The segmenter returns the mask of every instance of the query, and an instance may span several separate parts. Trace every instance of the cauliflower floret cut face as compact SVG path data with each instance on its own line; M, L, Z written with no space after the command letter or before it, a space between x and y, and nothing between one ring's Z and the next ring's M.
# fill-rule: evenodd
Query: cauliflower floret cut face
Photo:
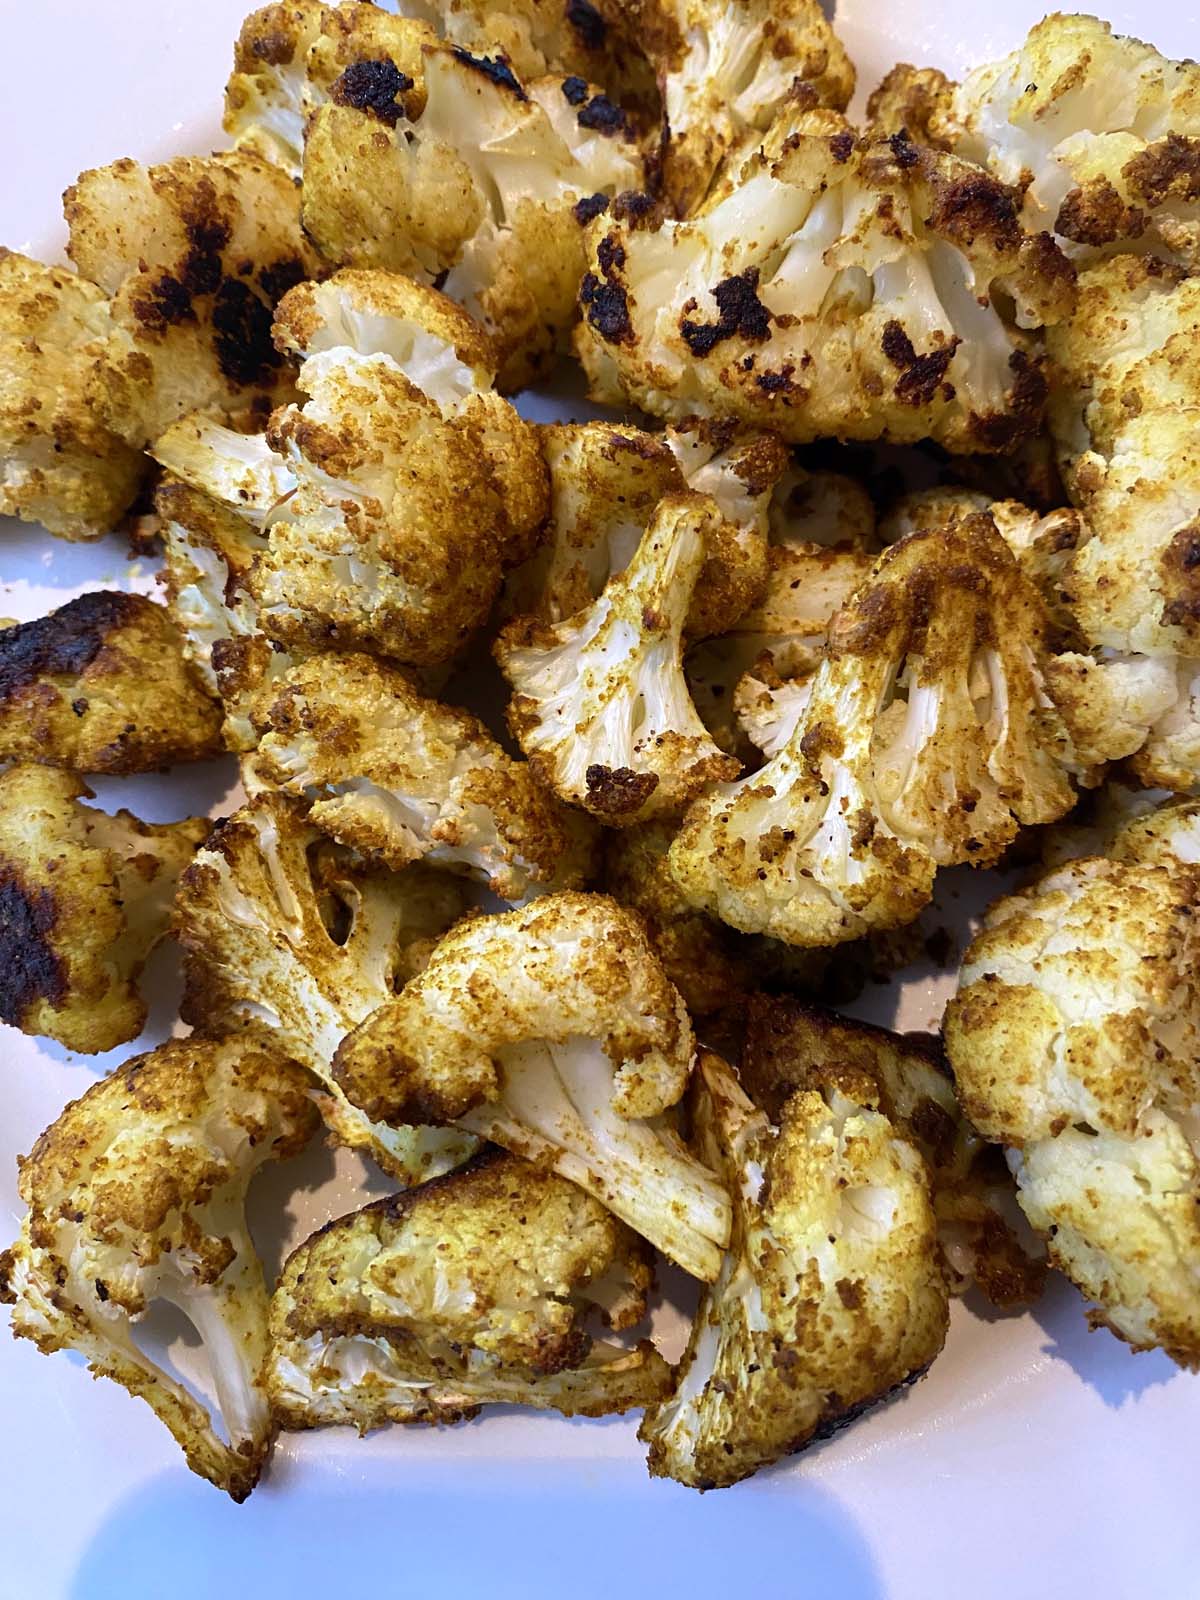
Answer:
M685 1007L654 954L640 920L608 897L565 893L544 897L526 909L464 921L440 943L423 973L342 1042L335 1065L337 1082L368 1117L390 1122L413 1117L470 1130L577 1183L685 1269L708 1281L716 1275L729 1227L728 1198L709 1171L688 1154L667 1114L682 1096L690 1071L693 1041Z
M649 1471L701 1490L727 1486L847 1424L861 1411L922 1374L942 1348L948 1322L948 1295L940 1260L928 1177L919 1154L876 1107L869 1083L819 1082L785 1100L774 1124L748 1100L724 1062L705 1054L699 1063L694 1122L699 1149L723 1173L734 1197L734 1233L720 1276L704 1291L672 1396L647 1412L639 1436L649 1444Z
M716 748L690 700L682 667L682 636L696 582L706 557L706 532L723 520L711 497L678 495L663 498L624 572L609 581L592 605L553 627L521 618L504 629L495 646L496 658L514 690L508 720L536 772L563 799L584 808L611 826L626 826L658 816L678 815L690 798L714 780L735 776L739 763Z
M669 1367L646 1340L632 1348L595 1340L586 1323L598 1309L615 1329L641 1321L652 1276L649 1249L582 1189L510 1155L491 1151L460 1170L328 1224L289 1258L271 1306L272 1348L266 1377L276 1417L288 1429L349 1422L362 1432L386 1422L455 1422L474 1415L487 1403L520 1403L576 1415L602 1415L660 1399L670 1382Z
M831 134L824 113L803 113L769 132L699 216L680 222L600 218L590 226L577 346L597 400L635 404L667 419L702 411L733 417L799 443L825 436L916 442L927 437L960 454L1009 449L1040 424L1047 391L1042 358L1023 330L1059 320L1072 304L1074 270L1049 239L1023 231L1008 191L975 167L902 138L857 141L847 124ZM1009 300L1015 307L1015 327L1001 310Z
M111 815L79 803L93 794L75 774L40 765L13 765L0 774L0 1019L28 1033L53 1038L70 1050L94 1055L135 1038L146 1022L147 1009L136 982L152 949L166 935L176 880L209 830L206 819L193 819L167 824L145 824L124 810Z
M121 1067L70 1104L21 1163L19 1193L28 1208L17 1243L0 1256L0 1299L12 1305L13 1334L33 1340L45 1354L72 1349L85 1357L93 1374L109 1376L149 1404L182 1447L190 1468L241 1502L254 1489L276 1432L261 1376L268 1349L268 1295L243 1211L247 1187L258 1166L298 1154L318 1123L295 1065L247 1041L218 1041L173 1040ZM205 1348L215 1401L212 1412L138 1347L131 1330L152 1302L169 1301L192 1322Z

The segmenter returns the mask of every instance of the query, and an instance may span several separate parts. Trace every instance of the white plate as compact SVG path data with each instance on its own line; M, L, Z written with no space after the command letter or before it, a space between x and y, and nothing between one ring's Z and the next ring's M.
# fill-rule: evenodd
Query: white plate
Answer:
M1200 1387L1158 1354L1133 1356L1106 1333L1088 1333L1078 1296L1059 1279L1032 1315L991 1321L957 1305L949 1344L927 1380L834 1440L735 1489L703 1497L647 1478L632 1419L580 1424L518 1412L494 1413L457 1429L384 1431L364 1441L341 1430L283 1439L264 1484L239 1508L192 1475L149 1410L65 1355L46 1360L27 1342L0 1341L0 1597L4 1600L198 1600L235 1589L300 1597L346 1591L532 1600L563 1593L822 1596L827 1600L994 1600L1048 1596L1190 1600L1200 1592L1200 1536L1194 1494ZM55 197L84 167L127 155L150 158L219 144L219 100L242 0L0 0L5 56L0 139L5 158L0 235L10 246L57 256L63 240ZM958 70L1013 47L1042 10L1029 0L988 8L945 0L843 0L838 24L867 90L897 58ZM71 1098L138 1046L86 1061L0 1027L0 1234L16 1235L15 1159ZM0 614L31 618L86 586L127 584L128 562L119 540L76 549L8 524L0 533ZM254 1205L269 1259L324 1220L361 1202L365 1169L357 1159L319 1154L263 1180ZM219 807L234 779L227 763L152 780L97 785L105 806L126 803L153 820ZM1195 50L1197 16L1175 0L1111 7L1112 21L1179 56ZM944 1000L948 980L917 971L903 989L867 997L877 1019L928 1027ZM178 988L171 957L161 952L152 969L155 1010L143 1047L170 1032ZM983 886L956 875L945 893L946 920L960 923ZM177 1340L171 1351L186 1371L187 1346Z

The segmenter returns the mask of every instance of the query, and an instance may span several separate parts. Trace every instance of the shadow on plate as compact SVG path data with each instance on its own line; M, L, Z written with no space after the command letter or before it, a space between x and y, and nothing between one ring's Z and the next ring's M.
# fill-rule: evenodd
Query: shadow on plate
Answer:
M1111 1409L1118 1410L1153 1387L1171 1382L1180 1371L1162 1351L1135 1353L1105 1328L1091 1329L1086 1318L1087 1304L1074 1286L1059 1274L1051 1273L1044 1298L1032 1310L1033 1316L1050 1340L1043 1348L1047 1354L1066 1363Z

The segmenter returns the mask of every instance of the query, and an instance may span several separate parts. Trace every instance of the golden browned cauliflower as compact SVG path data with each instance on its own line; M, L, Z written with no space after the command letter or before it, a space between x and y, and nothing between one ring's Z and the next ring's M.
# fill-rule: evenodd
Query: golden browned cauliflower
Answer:
M293 1064L246 1041L173 1040L125 1064L68 1105L20 1164L19 1192L27 1208L17 1243L0 1255L0 1299L10 1304L13 1336L29 1338L47 1355L64 1349L84 1356L94 1376L108 1376L148 1403L182 1448L191 1469L241 1502L255 1487L276 1432L262 1378L269 1347L267 1290L244 1214L246 1190L258 1167L299 1153L319 1120L305 1094L304 1077ZM173 1374L150 1359L135 1340L133 1328L153 1302L168 1302L180 1310L201 1338L215 1400L210 1412Z
M1042 358L1025 330L1060 320L1072 305L1074 269L1048 237L1023 230L1008 191L976 167L898 136L864 141L830 112L786 115L735 169L702 212L683 222L639 216L599 218L590 228L577 345L595 398L674 418L698 411L738 418L797 442L827 436L912 442L929 437L956 453L1003 450L1038 427L1047 390Z
M85 593L44 617L0 629L0 760L40 761L97 774L145 772L215 755L221 747L219 708L185 660L182 641L166 609L140 595L107 590Z
M302 804L278 793L257 796L216 827L179 884L173 928L186 953L183 1019L201 1032L222 1035L248 1029L302 1064L317 1083L313 1098L337 1143L366 1152L388 1173L406 1184L452 1169L473 1152L475 1140L432 1128L376 1126L360 1114L333 1080L330 1063L341 1038L404 985L427 958L431 941L459 917L465 905L453 879L415 866L400 875L364 865L354 854L329 843L306 821Z
M944 146L983 166L1019 194L1023 224L1032 231L1052 230L1079 261L1129 249L1196 264L1200 255L1200 69L1194 61L1171 62L1142 41L1113 33L1110 24L1092 16L1055 13L1036 23L1020 47L1002 60L977 67L957 86L928 69L897 68L871 106L874 114L896 127L910 116Z
M947 527L910 535L885 550L873 573L830 622L828 645L789 741L762 770L733 784L720 784L693 804L670 854L670 867L688 902L747 932L763 932L797 945L833 944L913 920L929 898L938 865L994 863L1023 824L1053 821L1071 809L1075 793L1066 771L1067 735L1043 688L1047 619L1036 592L987 515L974 515Z
M112 331L111 309L102 290L69 270L44 265L0 246L0 513L43 524L53 534L76 541L96 538L112 528L135 498L145 465L142 455L120 438L93 399L88 381L99 350Z
M591 1417L655 1402L670 1388L670 1369L648 1340L632 1348L595 1339L587 1325L598 1313L616 1330L641 1321L652 1277L649 1248L579 1187L507 1153L491 1151L457 1172L372 1204L326 1225L289 1257L271 1303L271 1347L265 1378L275 1418L288 1430L347 1423L363 1432L386 1423L451 1423L475 1416L484 1404L513 1403Z
M877 1107L920 1152L928 1168L943 1259L952 1292L961 1294L976 1284L988 1300L1002 1308L1030 1304L1041 1296L1046 1272L1044 1253L1018 1211L1013 1181L997 1151L982 1140L964 1117L939 1043L928 1035L901 1035L846 1019L787 997L757 994L749 1002L747 1034L739 1065L739 1078L756 1105L777 1121L785 1101L798 1090L838 1083L846 1073L873 1084Z
M667 978L637 917L606 896L561 892L519 910L464 920L438 944L426 968L343 1041L334 1064L338 1084L369 1118L391 1124L414 1118L475 1133L576 1182L677 1263L705 1281L716 1277L729 1228L729 1199L715 1177L685 1149L668 1114L684 1093L692 1063L692 1032L682 1000Z
M142 447L182 416L193 411L235 414L266 410L292 393L293 371L271 341L272 314L279 297L314 270L317 261L299 229L299 197L286 175L272 164L248 153L227 152L205 157L179 157L146 169L130 159L84 173L63 197L69 232L68 253L81 274L109 295L112 329L92 376L92 404L132 446Z
M1200 1368L1200 1157L1196 1133L1200 1080L1200 1007L1196 987L1199 884L1193 819L1174 815L1165 826L1138 824L1118 838L1111 857L1087 856L1050 871L1025 891L998 900L966 954L957 994L945 1015L945 1039L965 1111L984 1137L1005 1147L1029 1222L1045 1237L1051 1261L1070 1276L1096 1308L1090 1315L1137 1349L1160 1347L1184 1367Z
M389 76L386 94L374 80L360 85L344 73L308 123L303 172L303 224L323 255L332 265L387 268L437 284L469 310L497 340L502 388L519 389L549 368L575 315L575 297L584 259L581 227L615 196L642 187L643 161L622 110L577 76L520 81L502 56L471 54L457 45L423 44L420 104L411 100L408 75ZM420 26L406 19L391 19L398 29Z
M70 1050L94 1055L137 1037L148 1011L136 985L147 957L167 931L176 880L209 829L205 818L158 825L142 823L125 809L111 815L80 803L93 795L77 776L49 766L13 765L0 773L0 1018L26 1033L51 1037Z
M663 497L628 564L586 609L551 627L533 618L516 619L501 632L493 650L514 691L508 721L537 775L564 800L584 808L610 826L626 826L655 817L678 815L689 800L714 780L735 777L740 763L716 748L690 699L682 667L683 631L713 526L724 521L716 502L709 496L682 494Z
M708 1053L700 1058L694 1093L694 1140L703 1158L721 1172L734 1198L734 1233L718 1279L703 1292L672 1396L647 1411L639 1435L649 1446L649 1471L701 1490L728 1486L849 1423L860 1412L921 1375L941 1350L948 1322L948 1306L927 1171L919 1153L880 1108L874 1078L849 1066L838 1072L813 1071L805 1088L784 1099L774 1122L752 1104L725 1063Z
M510 758L476 717L420 694L405 674L363 655L317 656L288 671L271 697L261 701L255 719L262 740L248 764L255 783L280 788L307 801L309 821L324 833L397 871L419 859L474 877L506 901L517 901L552 888L580 888L590 874L593 836L587 819L569 811L538 783L529 764Z

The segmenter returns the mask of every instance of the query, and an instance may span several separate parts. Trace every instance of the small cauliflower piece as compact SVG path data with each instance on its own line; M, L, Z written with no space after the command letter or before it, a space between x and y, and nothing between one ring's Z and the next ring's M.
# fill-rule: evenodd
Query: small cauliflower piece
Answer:
M1200 1370L1200 1150L1196 1134L1200 1084L1200 1008L1195 979L1198 955L1196 907L1200 893L1193 828L1177 817L1159 831L1142 822L1117 839L1111 857L1082 857L1042 876L1028 890L998 900L966 955L957 994L947 1010L944 1035L965 1111L984 1137L1005 1147L1024 1212L1047 1243L1050 1258L1098 1308L1089 1314L1138 1350L1161 1346L1179 1365Z
M321 834L307 823L299 803L279 794L259 795L216 828L183 877L176 900L174 928L186 955L183 1019L201 1032L223 1034L243 1030L259 1035L304 1066L320 1086L313 1096L336 1142L365 1152L398 1181L411 1184L453 1168L473 1152L475 1140L429 1128L375 1126L348 1102L329 1067L339 1040L356 1024L393 996L425 957L429 939L449 926L464 908L453 880L414 868L402 875L365 867L348 852L322 845Z
M20 1164L19 1193L27 1208L18 1242L0 1255L0 1300L12 1305L12 1334L33 1340L44 1354L68 1349L84 1356L93 1375L110 1377L149 1405L181 1446L190 1469L241 1502L255 1487L276 1433L261 1375L268 1352L268 1295L244 1213L247 1186L259 1166L299 1154L318 1122L296 1065L246 1041L173 1040L125 1064L68 1105ZM170 1302L191 1322L204 1348L216 1401L212 1412L138 1346L132 1329L155 1301Z
M644 1316L652 1274L650 1251L632 1232L580 1188L511 1155L492 1150L457 1172L379 1201L326 1225L289 1257L271 1304L272 1347L265 1377L275 1417L287 1430L348 1423L363 1432L386 1423L453 1423L476 1415L483 1404L515 1403L587 1417L619 1412L659 1400L670 1385L670 1368L647 1340L633 1348L594 1339L586 1324L597 1311L617 1330L634 1325Z
M693 804L670 854L670 868L689 903L747 932L762 932L801 946L833 944L912 921L929 899L937 866L994 863L1023 824L1053 821L1071 809L1075 794L1065 768L1068 737L1043 688L1047 620L1037 595L988 516L975 515L945 528L910 535L885 551L872 574L830 623L828 646L788 743L762 770L733 784L721 784Z
M813 1072L809 1086L784 1100L774 1122L752 1104L725 1063L707 1053L700 1058L694 1095L694 1137L701 1155L722 1173L734 1197L734 1234L718 1279L703 1292L672 1396L646 1412L639 1436L649 1445L649 1472L702 1490L728 1486L848 1424L862 1411L923 1374L942 1348L948 1323L948 1294L942 1271L928 1176L919 1153L879 1108L870 1074Z
M458 46L427 44L422 48L424 104L417 107L405 95L388 105L348 92L344 77L332 86L332 102L317 109L308 125L303 174L303 217L307 233L332 265L385 268L434 282L467 308L497 341L502 389L522 388L549 369L575 315L575 295L583 265L582 222L617 194L642 188L642 162L629 125L620 109L577 77L547 77L523 85L502 57L473 55Z
M369 1117L391 1123L412 1117L473 1132L577 1183L684 1269L709 1282L716 1276L729 1228L729 1198L710 1172L687 1152L667 1114L685 1092L694 1042L683 1001L667 979L638 918L606 896L560 893L513 912L464 920L439 943L424 971L345 1039L338 1050L334 1073L345 1094Z
M757 994L749 1002L747 1035L739 1066L739 1078L755 1104L777 1122L786 1101L796 1092L860 1079L872 1084L878 1109L919 1150L928 1168L943 1260L952 1292L960 1295L976 1284L990 1302L1003 1308L1029 1305L1041 1297L1046 1273L1044 1253L1021 1218L1011 1177L995 1149L984 1142L966 1120L955 1096L954 1083L938 1043L928 1035L903 1035L852 1021L792 999Z
M685 221L610 216L591 225L576 344L596 400L636 406L669 419L697 412L732 417L798 443L829 436L911 443L929 437L957 454L1007 450L1040 425L1047 390L1043 358L1026 331L1062 319L1073 303L1074 269L1048 237L1023 231L1009 192L975 166L897 137L858 141L849 125L829 112L788 113L733 170L703 212Z
M0 246L0 513L43 524L53 535L73 540L91 540L112 529L135 498L146 465L140 453L121 439L90 395L90 377L99 349L112 331L111 310L104 291L67 269L44 265Z
M514 690L508 721L537 775L564 800L581 806L611 826L625 826L654 817L679 814L689 799L714 780L734 776L740 764L715 746L689 698L682 665L682 635L711 529L723 519L712 497L688 494L663 497L627 566L588 608L552 627L527 617L508 624L496 641L493 653Z
M206 818L166 824L144 824L125 809L111 815L79 803L93 794L75 774L32 763L0 771L0 1019L26 1033L53 1038L69 1050L87 1054L102 1053L136 1037L146 1022L147 1006L135 985L149 954L167 932L176 880L209 830Z
M79 596L45 617L0 629L0 760L39 761L87 773L120 774L146 772L212 756L221 750L219 709L186 662L181 638L165 608L138 594L96 590Z
M310 823L346 846L397 871L419 859L472 876L510 903L553 888L582 888L591 868L592 829L585 818L569 811L538 783L529 765L509 757L477 718L420 694L405 674L365 656L316 656L288 672L256 714L260 742L248 765L254 781L305 799Z
M206 157L180 157L146 169L130 159L84 173L63 197L69 230L68 253L81 274L110 295L113 330L92 376L91 402L130 445L141 448L181 417L195 411L225 414L262 413L292 393L293 373L270 339L274 306L287 289L312 274L316 261L299 228L299 196L282 170L249 153L225 152Z

